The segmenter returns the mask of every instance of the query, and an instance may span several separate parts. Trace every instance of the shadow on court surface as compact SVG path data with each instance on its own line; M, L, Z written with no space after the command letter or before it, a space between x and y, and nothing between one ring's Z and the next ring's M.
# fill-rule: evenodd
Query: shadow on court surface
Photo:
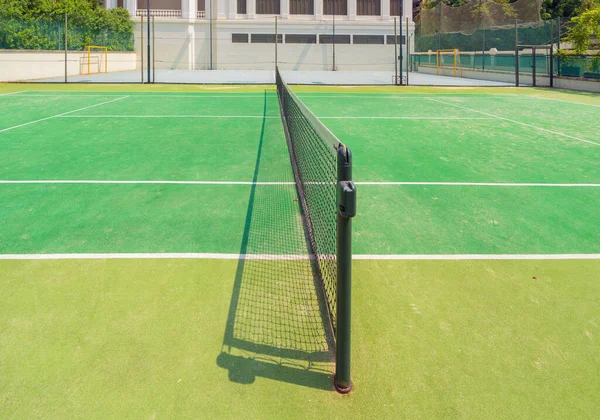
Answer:
M251 384L259 377L325 390L333 390L332 382L334 353L334 341L322 294L314 274L303 227L295 185L283 184L255 185L260 178L262 152L269 142L286 141L282 139L265 139L265 117L262 127L240 254L251 257L239 259L221 353L216 360L218 365L229 370L229 380L239 383ZM264 117L267 113L267 97L265 92ZM262 162L265 167L269 162Z

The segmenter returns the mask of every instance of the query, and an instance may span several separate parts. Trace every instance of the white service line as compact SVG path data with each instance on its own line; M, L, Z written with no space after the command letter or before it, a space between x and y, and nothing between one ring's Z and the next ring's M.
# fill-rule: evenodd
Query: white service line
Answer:
M379 119L402 120L492 120L497 119L492 117L440 117L418 116L407 117L401 116L339 116L341 117L333 116L327 117L318 117L322 120L327 119Z
M233 115L64 115L57 118L105 118L103 119L112 118L143 118L141 119L148 118L218 118L229 118L252 119L279 119L279 116L255 116Z
M306 254L298 255L294 254L288 255L266 254L238 254L216 253L66 253L64 254L0 254L0 260L71 260L94 259L209 259L232 260L308 260L314 258ZM431 260L451 261L462 260L596 260L600 259L600 254L398 254L388 255L366 254L353 254L353 260Z
M587 184L583 183L494 183L486 182L487 183L480 182L387 182L355 182L356 185L368 185L411 186L474 186L497 187L574 187L600 187L600 184L594 183Z
M16 94L23 93L26 91L18 91L16 92L12 92L1 94L0 95L1 96L15 95Z
M295 185L295 182L269 182L235 181L197 181L143 180L0 180L0 184L117 184L134 184L179 185Z
M0 130L0 133L8 131L33 124L51 119L60 117L77 112L88 109L118 101L123 99L128 98L128 96L125 96L114 99L85 107L63 113L44 118L32 121L22 124L6 128Z
M591 141L572 136L559 132L528 124L507 118L503 117L493 114L454 104L429 97L426 98L426 99L446 105L466 110L493 117L497 119L503 120L524 126L525 126L539 130L558 135L568 138L591 144L598 146L600 146L600 143L598 143Z
M353 260L451 260L541 260L593 260L600 259L600 254L430 254L406 254L384 255L353 254Z
M120 96L127 93L131 98L164 97L189 98L236 98L246 98L250 97L257 98L264 98L263 94L258 95L250 94L246 95L242 94L221 95L207 94L191 94L187 95L175 94L155 94L140 92L122 92L114 94L108 93L100 93L95 94L91 93L78 93L78 91L66 92L63 94L27 94L32 91L24 91L18 93L28 93L22 96L32 97L65 97L69 98L88 97L111 97ZM275 93L275 91L266 93ZM59 93L63 91L55 91Z
M0 254L0 260L48 260L89 259L205 259L238 260L242 259L247 260L308 260L312 258L308 255L288 255L266 254L238 254L216 253L72 253L68 254Z
M123 184L128 184L133 185L137 184L176 185L295 185L294 181L284 182L254 181L193 181L171 180L0 180L0 184L112 184L116 185ZM463 186L486 187L548 187L571 188L600 188L600 184L596 183L507 183L447 182L388 182L384 181L380 182L363 182L359 181L354 184L364 186ZM321 184L325 185L334 183L309 183L306 184L316 185Z

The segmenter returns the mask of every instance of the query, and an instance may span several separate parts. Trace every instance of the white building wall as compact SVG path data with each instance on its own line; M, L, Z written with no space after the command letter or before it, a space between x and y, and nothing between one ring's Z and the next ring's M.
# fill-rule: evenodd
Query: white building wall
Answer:
M247 0L247 15L237 15L237 0L206 0L206 16L200 20L197 16L197 0L181 0L181 18L156 18L155 64L157 69L272 69L274 65L274 44L246 43L232 43L232 34L273 34L275 30L274 16L255 15L256 0ZM356 0L348 0L348 16L336 16L336 33L340 35L377 35L386 37L384 45L336 44L336 66L338 70L394 70L394 44L387 44L387 36L394 34L394 20L390 13L389 0L381 0L382 16L356 16ZM329 44L298 44L284 43L279 45L279 66L284 69L307 70L330 70L333 66L333 46ZM315 0L314 15L289 15L289 0L281 0L281 10L279 25L279 34L307 34L318 35L332 33L332 16L323 16L323 0ZM411 52L414 44L414 24L410 18L408 28L404 18L402 24L403 33L408 40ZM137 0L125 0L125 5L131 14L135 17ZM412 0L402 0L404 9L412 11ZM403 51L404 65L407 61L406 46ZM114 7L115 1L109 0L106 7ZM137 25L136 34L140 31L139 25L140 19L136 18Z

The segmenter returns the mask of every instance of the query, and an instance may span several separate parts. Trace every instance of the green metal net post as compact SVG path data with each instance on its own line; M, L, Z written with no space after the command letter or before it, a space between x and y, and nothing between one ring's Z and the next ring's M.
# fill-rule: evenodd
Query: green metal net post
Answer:
M334 384L337 391L341 393L347 393L351 391L352 387L350 371L351 353L351 281L352 259L351 228L351 222L356 213L356 189L352 179L352 154L345 146L340 145L337 154L337 174L338 180L337 193L337 269L338 273L337 286L337 292L336 361L336 370Z

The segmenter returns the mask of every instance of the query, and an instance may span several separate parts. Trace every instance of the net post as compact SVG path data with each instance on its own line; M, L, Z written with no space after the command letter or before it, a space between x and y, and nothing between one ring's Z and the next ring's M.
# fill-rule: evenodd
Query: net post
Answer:
M69 14L65 13L64 18L64 51L65 67L64 82L68 84L68 15Z
M352 261L352 245L351 241L352 231L351 227L352 219L356 213L356 189L352 179L352 155L349 149L340 143L337 153L337 254L337 270L338 276L337 280L336 337L336 371L334 381L334 386L338 392L344 394L350 392L352 388L350 371L351 357L351 283Z
M533 87L536 87L536 50L535 46L533 47L532 48L532 81Z
M409 84L409 75L410 67L409 69L411 57L410 50L410 45L409 24L409 19L407 15L406 20L406 35L405 39L406 49L406 56L407 60L406 67L406 86L410 85ZM401 35L400 40L401 46L402 44L402 37Z
M141 73L141 79L140 83L144 84L144 51L143 53L144 45L143 43L144 39L144 18L142 13L140 16L140 51Z
M395 66L394 67L394 84L398 86L398 59L397 61L398 54L397 43L398 39L397 32L397 21L396 23L397 18L395 16L394 19L394 50L395 52L394 57L394 62Z
M518 22L519 21L515 20L515 86L519 88L519 55L518 36Z

